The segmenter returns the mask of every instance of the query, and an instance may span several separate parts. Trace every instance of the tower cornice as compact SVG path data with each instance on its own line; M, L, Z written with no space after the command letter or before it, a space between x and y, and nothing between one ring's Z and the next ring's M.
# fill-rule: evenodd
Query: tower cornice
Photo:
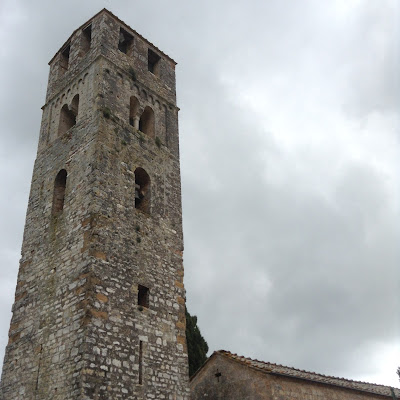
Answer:
M98 54L92 61L89 65L85 66L80 72L73 76L70 76L67 82L59 89L57 93L51 96L41 108L43 110L55 100L62 92L66 91L71 84L78 78L83 74L88 71L92 64L102 58L113 64L113 65L118 71L123 72L129 78L129 72L125 69L121 67L110 58L103 54ZM136 83L148 92L161 99L171 108L177 111L181 110L177 105L170 101L164 96L163 96L152 89L144 83L137 80Z

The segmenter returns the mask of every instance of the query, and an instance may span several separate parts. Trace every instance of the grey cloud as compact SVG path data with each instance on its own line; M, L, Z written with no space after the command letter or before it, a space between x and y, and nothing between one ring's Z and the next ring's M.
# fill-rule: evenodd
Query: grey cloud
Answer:
M74 30L104 5L177 61L177 93L180 110L181 155L185 249L185 281L189 311L198 315L201 330L212 350L222 348L256 358L321 372L351 377L374 374L360 354L376 355L381 351L378 342L393 346L400 332L397 316L399 285L399 209L393 200L395 190L377 164L362 154L357 162L336 146L328 147L307 132L309 119L315 118L319 129L340 117L352 128L350 140L365 134L357 130L369 113L379 110L383 133L390 115L397 112L399 90L393 82L399 66L393 34L393 15L398 9L395 1L381 1L379 10L371 3L361 3L352 11L339 15L334 8L318 1L267 1L195 2L174 0L170 2L111 2L58 3L42 1L17 3L24 16L13 25L13 35L0 35L3 47L0 82L5 90L0 93L0 113L3 123L0 152L0 186L7 189L7 196L2 193L0 204L4 217L1 226L1 254L0 287L2 310L0 341L2 353L6 340L29 185L48 73L47 62ZM297 128L301 147L288 147L285 126L272 128L277 113L283 113ZM269 105L262 118L247 100L255 93ZM397 168L391 158L385 159L378 150L375 157L389 169ZM375 140L389 141L389 133ZM371 53L384 55L371 58Z

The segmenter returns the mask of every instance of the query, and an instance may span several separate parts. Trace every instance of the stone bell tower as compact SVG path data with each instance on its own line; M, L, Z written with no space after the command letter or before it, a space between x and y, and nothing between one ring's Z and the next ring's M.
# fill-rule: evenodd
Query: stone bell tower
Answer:
M50 73L28 206L19 273L0 390L1 400L161 399L189 399L182 255L183 250L178 125L175 86L175 62L111 13L104 9L75 31L50 62Z

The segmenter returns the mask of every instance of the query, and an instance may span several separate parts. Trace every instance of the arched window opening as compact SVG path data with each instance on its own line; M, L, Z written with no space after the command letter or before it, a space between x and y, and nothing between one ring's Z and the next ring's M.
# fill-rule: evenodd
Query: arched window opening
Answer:
M60 170L55 179L54 185L53 200L52 213L53 215L57 215L61 213L64 207L65 191L66 187L67 173L65 169L61 169L63 170Z
M139 123L139 130L148 135L151 137L155 137L155 121L154 112L151 108L147 106L141 116Z
M139 167L135 171L135 208L145 213L150 214L150 177L144 169Z
M92 26L91 24L82 30L81 45L83 54L85 54L89 51L91 46L92 32Z
M79 94L75 95L71 103L70 108L70 109L75 116L75 119L78 115L79 103Z
M158 76L160 75L160 63L161 57L153 51L150 49L148 49L148 71L149 71L155 75Z
M137 118L138 111L139 107L139 103L138 99L134 96L131 96L130 99L130 110L129 121L130 125L134 126L134 127L138 128L138 126L135 126L135 118Z
M76 95L73 99L69 108L66 103L61 109L60 114L60 118L58 132L59 136L64 134L66 132L76 124L76 118L78 114L79 104L79 95Z
M163 107L164 111L165 121L164 120L165 126L165 136L166 146L169 147L169 115L168 110L166 106Z
M129 56L132 56L133 50L133 36L125 30L122 28L120 28L119 38L118 49Z
M143 306L141 307L149 308L149 288L139 284L138 287L138 306Z
M64 75L64 73L68 70L69 66L70 50L70 44L69 44L61 51L60 55L59 66L59 71L60 75Z

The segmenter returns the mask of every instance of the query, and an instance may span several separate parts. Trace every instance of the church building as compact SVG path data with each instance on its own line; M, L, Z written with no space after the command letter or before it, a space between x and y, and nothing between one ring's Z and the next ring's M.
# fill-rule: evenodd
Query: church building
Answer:
M251 359L222 350L214 352L202 367L191 378L191 400L336 400L395 400L400 398L400 390L386 386L355 381L342 378L333 377L266 362Z

